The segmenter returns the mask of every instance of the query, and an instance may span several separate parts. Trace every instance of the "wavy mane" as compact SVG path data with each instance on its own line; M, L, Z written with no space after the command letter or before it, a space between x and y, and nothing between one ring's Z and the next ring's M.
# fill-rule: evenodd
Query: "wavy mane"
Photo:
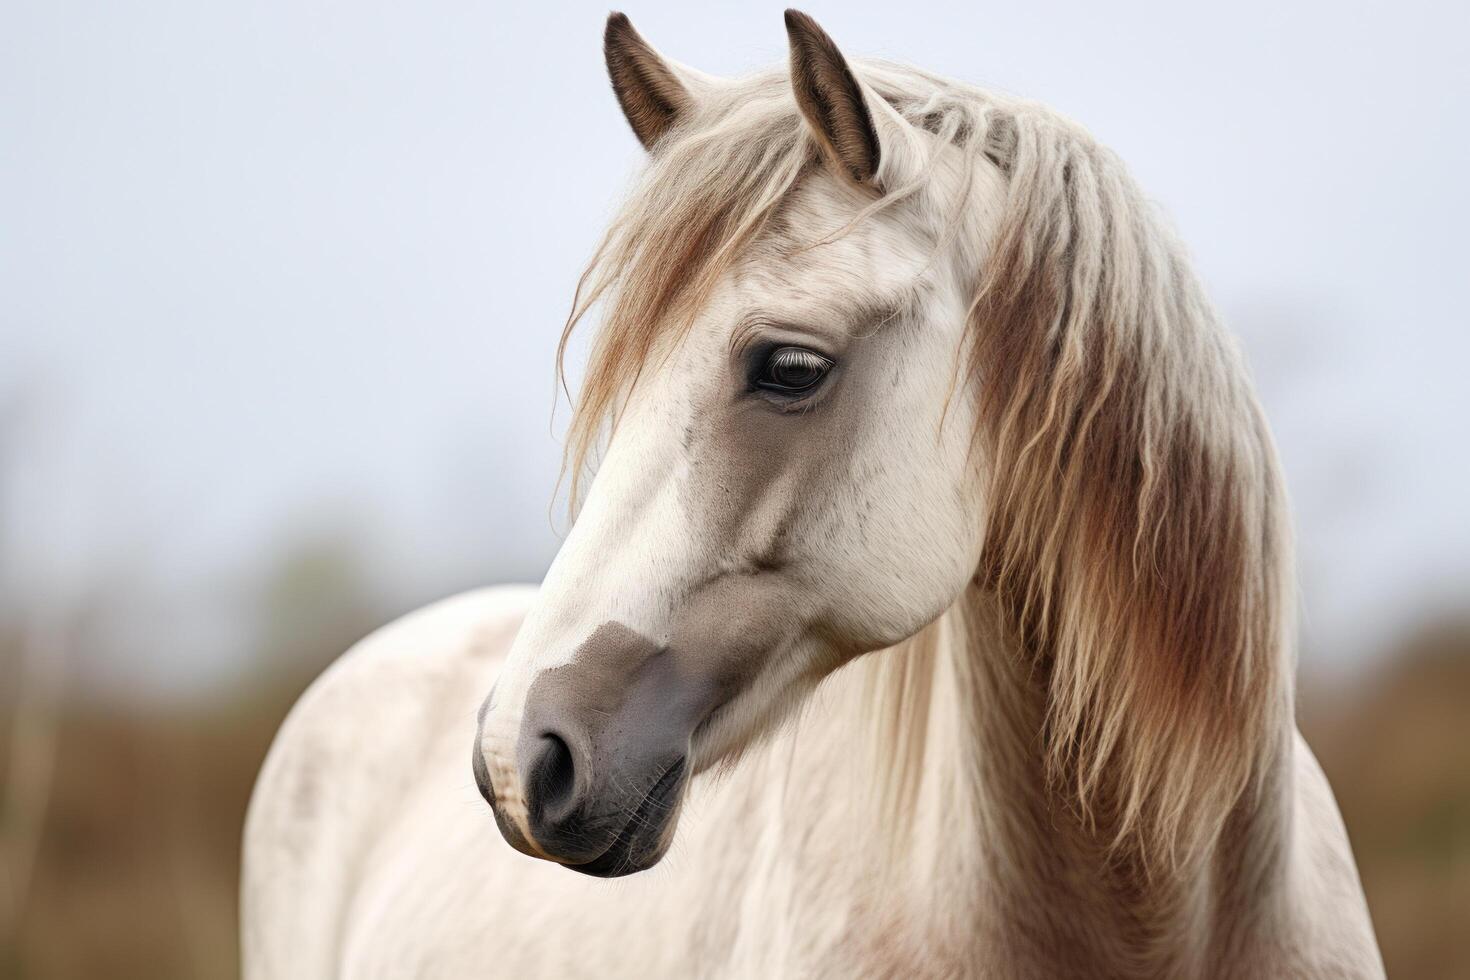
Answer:
M1290 544L1274 451L1236 349L1205 298L1176 239L1143 200L1121 164L1080 128L1039 105L985 93L907 68L859 61L854 70L908 121L961 149L975 166L998 166L1009 183L1003 218L986 254L960 357L981 401L976 442L990 469L987 536L978 580L997 595L1029 653L1049 680L1045 750L1050 780L1083 820L1148 858L1185 859L1216 838L1234 805L1251 790L1290 710ZM656 145L648 167L584 273L558 354L559 371L570 333L594 304L605 308L569 433L566 460L573 496L643 367L665 340L681 336L719 278L755 239L804 174L819 164L819 150L802 121L783 72L724 87ZM925 712L899 708L893 759L910 758L926 724ZM913 701L924 679L909 678L901 696ZM935 657L904 658L931 672Z
M1070 124L1030 113L1017 115L1007 162L1010 201L970 316L969 367L980 388L982 439L989 452L992 481L982 580L999 592L1029 648L1051 671L1047 755L1053 777L1071 784L1083 815L1180 858L1214 837L1282 730L1273 721L1291 708L1287 657L1292 633L1289 536L1274 449L1236 348L1216 318L1174 237L1145 204L1117 159Z

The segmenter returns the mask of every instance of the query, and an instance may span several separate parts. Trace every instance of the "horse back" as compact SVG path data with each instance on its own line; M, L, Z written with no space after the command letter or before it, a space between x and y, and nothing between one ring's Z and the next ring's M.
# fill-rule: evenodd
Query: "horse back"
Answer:
M426 751L447 726L463 722L467 783L474 717L448 717L465 713L463 690L487 690L535 594L535 588L510 586L479 590L447 599L408 615L369 635L332 664L302 695L277 733L257 780L245 822L241 895L242 958L246 979L336 975L345 922L368 854L404 798L413 792Z

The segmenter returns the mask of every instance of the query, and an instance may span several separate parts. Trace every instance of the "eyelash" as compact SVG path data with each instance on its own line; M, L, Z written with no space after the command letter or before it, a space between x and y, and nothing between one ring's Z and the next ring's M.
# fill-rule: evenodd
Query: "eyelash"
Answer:
M795 345L780 345L768 348L756 358L752 368L751 383L754 388L787 397L795 397L808 394L820 386L834 365L831 359L813 350ZM780 377L781 372L805 372L810 375L809 379L792 384L792 379Z

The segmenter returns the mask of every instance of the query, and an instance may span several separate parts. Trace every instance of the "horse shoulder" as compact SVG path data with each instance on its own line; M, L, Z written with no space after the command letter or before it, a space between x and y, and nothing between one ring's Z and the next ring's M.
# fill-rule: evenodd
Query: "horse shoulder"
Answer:
M1383 977L1384 969L1345 826L1329 782L1305 739L1297 732L1295 739L1296 809L1294 822L1295 852L1295 903L1303 939L1295 944L1308 961L1301 972L1316 977Z
M278 731L258 777L246 818L241 900L243 961L247 978L332 975L344 919L366 856L385 824L414 789L424 754L447 725L463 724L467 767L474 722L454 695L472 684L485 691L518 629L535 590L528 587L498 587L462 594L416 611L372 633L332 664L302 695Z

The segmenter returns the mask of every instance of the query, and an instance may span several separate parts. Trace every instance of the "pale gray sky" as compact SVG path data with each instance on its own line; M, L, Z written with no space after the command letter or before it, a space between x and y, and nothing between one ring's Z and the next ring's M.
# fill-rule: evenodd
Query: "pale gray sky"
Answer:
M410 603L477 582L538 577L557 545L547 514L559 456L550 423L553 350L574 281L640 156L607 88L600 56L604 4L52 2L0 2L0 413L18 411L1 476L0 599L36 608L120 580L137 598L121 611L111 672L142 685L213 673L246 646L229 611L264 563L298 533L353 537L391 602ZM1426 608L1470 601L1466 274L1470 220L1470 16L1464 3L1109 3L952 4L948 2L808 4L848 53L887 57L1048 101L1088 125L1128 161L1146 191L1171 211L1217 300L1244 339L1285 459L1299 523L1308 649L1325 664L1359 660ZM744 2L701 6L657 0L626 8L640 30L667 55L714 73L736 73L785 60L781 7Z

